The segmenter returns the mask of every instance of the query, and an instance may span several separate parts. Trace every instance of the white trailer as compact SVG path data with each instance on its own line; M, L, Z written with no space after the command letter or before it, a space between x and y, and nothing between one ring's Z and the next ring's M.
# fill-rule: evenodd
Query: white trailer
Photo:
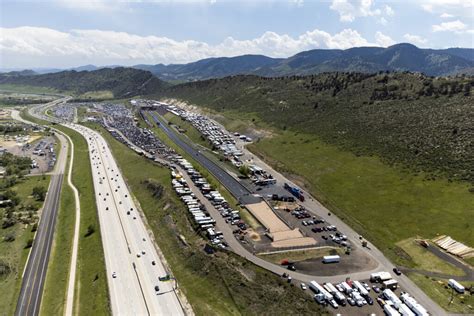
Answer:
M328 292L325 288L316 282L315 281L311 281L309 284L310 288L317 294L323 294L328 301L333 300L333 295Z
M400 316L400 313L388 304L385 304L384 307L384 311L387 316Z
M348 286L350 285L346 282L343 282L340 284L346 294L350 294L353 290L351 286Z
M410 308L406 305L402 303L399 307L398 309L399 313L403 316L415 316L415 313L412 312Z
M327 256L324 256L323 259L323 263L336 263L340 262L340 256L338 255L331 255Z
M367 296L369 294L366 288L358 281L353 281L353 285L358 291L362 296Z
M398 309L398 307L402 304L401 300L397 297L397 295L393 293L393 291L389 289L385 289L384 291L383 289L383 294L386 299L391 301L393 303L394 307Z
M401 293L400 299L418 316L427 316L429 315L426 309L422 306L412 297L407 293L403 293L402 295Z
M370 277L370 281L375 282L382 282L387 280L392 279L391 273L382 271L383 272L372 273Z
M334 296L335 300L340 304L345 305L346 298L342 293L338 291L334 285L330 283L325 283L324 286L325 289Z
M455 291L461 294L463 294L465 291L465 287L459 283L455 280L453 279L449 279L448 283L449 287L453 288Z

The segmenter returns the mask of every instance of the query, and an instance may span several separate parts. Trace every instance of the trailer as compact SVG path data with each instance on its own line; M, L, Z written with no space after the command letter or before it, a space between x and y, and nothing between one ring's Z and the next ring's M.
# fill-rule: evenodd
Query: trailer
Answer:
M465 291L465 287L459 283L455 280L453 279L449 279L448 282L448 286L452 288L457 292L461 294L463 294Z
M326 263L336 263L340 262L340 256L338 255L330 255L328 256L324 256L323 259L323 261L321 262Z
M361 295L365 297L366 296L369 294L366 288L358 281L354 281L353 284L353 285L358 291Z
M383 309L384 309L385 314L388 316L400 316L400 313L388 304L385 304Z
M398 308L402 303L402 301L394 294L392 290L388 289L386 289L382 292L384 296L387 300L389 300L393 303L394 307L398 309Z
M393 279L391 279L382 282L382 287L387 289L394 290L398 287L398 281Z
M341 287L343 288L345 293L348 294L350 294L353 290L351 286L346 282L342 282L341 284L340 282Z
M327 291L333 295L337 303L341 304L343 306L347 305L346 304L346 298L342 293L337 290L333 284L329 283L326 283L325 282L324 287Z
M381 282L392 279L392 277L390 273L388 272L379 272L375 273L372 273L370 277L370 281L373 282Z
M402 293L400 296L401 301L407 305L417 316L429 316L429 315L426 309L421 305L412 297L407 293Z
M415 313L412 312L410 308L406 305L402 303L399 307L398 309L399 313L403 316L415 316Z

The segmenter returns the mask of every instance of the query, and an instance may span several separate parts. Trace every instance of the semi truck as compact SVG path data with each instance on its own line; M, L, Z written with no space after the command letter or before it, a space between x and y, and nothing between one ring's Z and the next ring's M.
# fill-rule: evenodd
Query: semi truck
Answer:
M305 199L303 195L303 193L300 189L289 185L288 183L284 183L284 188L301 201L303 202Z

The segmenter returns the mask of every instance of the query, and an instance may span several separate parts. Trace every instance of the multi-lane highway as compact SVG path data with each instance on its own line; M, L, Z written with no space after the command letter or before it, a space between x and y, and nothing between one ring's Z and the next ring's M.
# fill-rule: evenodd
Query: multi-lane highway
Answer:
M165 276L168 272L161 260L151 239L118 167L106 142L101 135L87 128L74 124L66 124L66 126L82 134L87 140L89 148L96 200L100 223L100 227L104 251L112 311L115 315L185 315L173 286L173 281L160 282L158 276Z
M59 204L61 188L63 180L67 154L68 146L67 140L62 135L56 134L61 144L61 150L54 170L52 174L48 191L41 214L41 216L37 231L23 276L22 284L15 314L19 316L28 315L38 315L41 301L46 274L47 272L53 237Z

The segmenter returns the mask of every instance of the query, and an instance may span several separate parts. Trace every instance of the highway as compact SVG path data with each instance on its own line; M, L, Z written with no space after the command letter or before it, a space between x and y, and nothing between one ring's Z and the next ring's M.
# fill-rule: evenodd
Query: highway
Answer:
M173 286L174 281L160 282L157 278L168 273L163 264L151 239L118 167L106 142L101 135L88 128L74 124L63 124L80 133L87 139L94 184L96 202L99 216L101 234L104 251L112 311L114 315L185 315ZM154 291L156 286L160 287L158 291Z
M26 315L38 315L42 298L43 288L46 276L53 238L59 205L61 188L63 180L66 163L68 144L66 139L62 135L56 134L61 144L61 150L58 157L55 168L51 176L50 183L41 214L40 220L36 234L24 272L20 293L16 308L15 315L21 316Z

